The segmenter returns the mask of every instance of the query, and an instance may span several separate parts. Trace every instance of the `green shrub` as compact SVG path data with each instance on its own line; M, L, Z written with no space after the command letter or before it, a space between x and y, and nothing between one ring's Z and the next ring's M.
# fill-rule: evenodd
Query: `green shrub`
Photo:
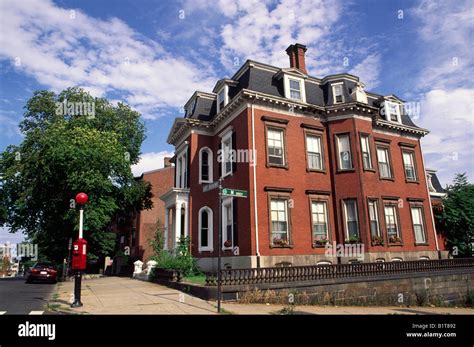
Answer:
M191 254L189 250L190 241L188 237L182 237L179 242L175 250L170 252L155 244L157 246L154 250L159 250L159 253L151 257L151 259L157 262L156 268L180 271L183 277L184 276L196 275L201 273L197 265L197 261Z
M466 306L469 307L474 308L474 290L468 290L466 298Z

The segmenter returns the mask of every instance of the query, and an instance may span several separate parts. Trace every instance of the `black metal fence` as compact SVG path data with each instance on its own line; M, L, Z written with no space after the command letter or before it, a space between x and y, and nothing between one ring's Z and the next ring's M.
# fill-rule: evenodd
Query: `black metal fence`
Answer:
M313 281L331 279L376 276L413 273L421 273L471 268L474 270L474 258L463 258L459 259L426 260L410 261L388 262L347 264L324 265L302 266L280 267L256 268L230 269L221 271L222 285L226 286L235 285L256 284L290 282ZM217 286L217 273L206 273L206 286Z

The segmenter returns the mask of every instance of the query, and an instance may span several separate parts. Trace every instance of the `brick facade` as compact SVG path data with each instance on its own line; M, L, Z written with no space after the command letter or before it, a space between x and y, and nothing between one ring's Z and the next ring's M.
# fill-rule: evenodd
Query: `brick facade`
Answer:
M186 105L187 117L176 119L167 142L176 145L176 157L186 158L178 169L188 179L162 197L169 209L177 208L188 216L180 225L170 220L165 227L170 248L178 233L190 235L193 255L199 258L203 269L215 269L218 244L219 209L218 190L203 191L202 173L211 165L204 164L200 152L208 151L212 165L212 182L223 176L222 187L248 191L248 198L228 198L223 205L232 202L232 227L223 225L223 242L227 237L234 240L232 247L222 246L223 264L233 267L311 264L326 262L413 260L423 258L438 259L444 247L437 243L425 170L419 138L427 134L426 130L416 127L402 110L398 114L398 120L390 121L379 112L384 102L401 103L396 96L385 97L362 91L355 76L345 74L312 80L306 73L302 45L296 45L300 69L279 69L254 62L247 62L232 79L219 81L213 93L196 92ZM312 213L312 206L325 206L327 237L330 243L345 244L351 237L364 247L363 258L329 256L326 249L313 232L314 218L322 218L323 213ZM253 163L236 156L229 175L223 175L224 165L218 155L228 140L233 150L257 157ZM322 160L322 168L310 169L306 135L319 138L319 156ZM337 138L340 134L349 135L351 168L341 170L341 155ZM277 149L277 165L270 161L270 129L283 138L283 154ZM371 231L369 200L374 201L380 237L376 243ZM271 200L277 206L286 206L283 223L271 223ZM363 166L361 136L368 136L371 168ZM301 80L299 92L306 94L298 102L287 97L288 88L295 87L295 81ZM383 153L388 153L389 178L382 178L379 155L383 158ZM200 215L205 207L212 211L212 223L199 223ZM356 222L348 216L352 207L343 207L352 201L356 204ZM199 240L212 232L212 247ZM409 168L415 177L408 177L406 157L414 162ZM290 63L295 65L295 54L289 46ZM225 92L229 96L226 103L220 96ZM389 239L386 217L391 222ZM341 92L332 85L342 85ZM274 232L280 227L284 229L283 233ZM390 219L390 212L394 211L394 219ZM398 231L394 237L394 222ZM415 223L418 233L415 241Z

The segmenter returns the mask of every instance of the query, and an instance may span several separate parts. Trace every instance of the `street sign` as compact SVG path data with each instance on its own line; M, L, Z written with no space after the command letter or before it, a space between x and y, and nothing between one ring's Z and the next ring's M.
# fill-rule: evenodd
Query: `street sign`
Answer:
M203 186L203 192L207 192L215 189L219 187L219 181L216 181L211 183L205 184Z
M225 196L230 196L246 198L248 197L248 192L243 190L233 189L227 188L223 188L222 190L222 194Z

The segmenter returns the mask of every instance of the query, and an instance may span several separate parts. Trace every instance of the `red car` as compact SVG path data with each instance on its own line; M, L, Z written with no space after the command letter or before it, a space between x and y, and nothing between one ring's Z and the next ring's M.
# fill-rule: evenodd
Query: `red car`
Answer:
M26 282L31 283L35 281L41 281L53 283L57 283L57 271L52 264L46 263L37 263L29 270Z

